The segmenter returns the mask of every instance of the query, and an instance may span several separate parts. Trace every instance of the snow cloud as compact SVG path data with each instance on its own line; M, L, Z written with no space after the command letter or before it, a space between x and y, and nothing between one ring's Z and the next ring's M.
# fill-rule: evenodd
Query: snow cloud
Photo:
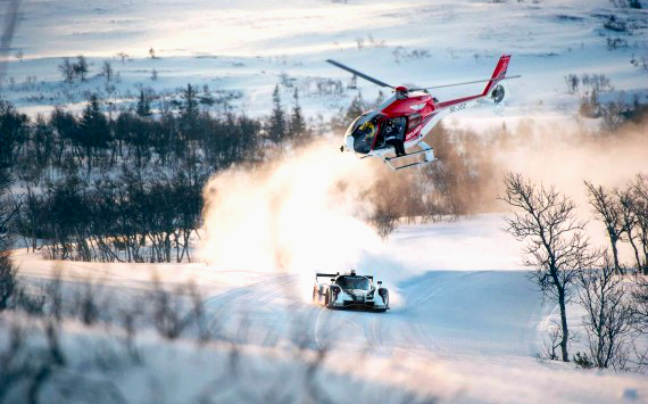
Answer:
M583 135L578 129L566 130L559 126L549 129L536 124L521 125L514 131L516 137L527 140L509 149L501 150L496 157L496 164L507 170L518 172L547 185L555 185L561 191L571 196L580 206L588 204L583 180L591 181L597 185L623 188L638 172L648 172L648 138L646 134L647 122L638 125L630 124L616 133L601 132L594 135Z
M254 168L234 168L215 174L205 188L204 228L200 254L204 261L216 268L262 272L295 273L303 275L305 291L309 292L313 273L346 271L352 268L371 273L391 284L418 273L433 269L454 269L471 270L520 268L520 244L504 232L500 214L509 211L503 204L492 204L503 191L501 177L505 171L519 172L535 181L555 186L578 202L581 218L590 219L589 234L595 245L606 246L604 231L592 215L583 184L584 179L609 187L622 187L638 173L648 171L648 140L645 136L645 125L629 126L620 133L591 135L577 129L551 130L536 123L528 122L512 130L511 143L492 152L492 185L482 198L484 206L490 205L495 214L465 219L455 224L429 223L424 226L402 226L383 243L367 220L374 208L365 196L381 176L390 175L397 181L406 178L386 170L378 160L359 160L348 154L341 154L331 142L320 141L306 147L290 151L283 157Z
M372 208L361 196L372 186L375 176L374 164L359 160L348 154L341 155L334 145L322 141L288 153L274 163L268 163L256 168L233 168L213 176L205 187L204 236L201 248L201 256L207 262L217 267L260 271L306 273L310 282L314 271L344 271L358 264L364 256L378 250L381 242L374 229L364 221Z

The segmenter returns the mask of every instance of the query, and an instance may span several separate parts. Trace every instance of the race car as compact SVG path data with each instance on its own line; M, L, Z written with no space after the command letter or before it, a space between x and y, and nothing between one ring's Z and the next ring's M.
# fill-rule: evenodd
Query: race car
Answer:
M313 302L321 304L330 309L339 308L353 308L351 307L364 308L382 312L389 310L389 293L387 288L382 287L382 282L378 281L374 286L374 277L367 275L358 275L354 269L348 273L344 274L317 273L313 290ZM328 280L320 281L321 278L325 278Z

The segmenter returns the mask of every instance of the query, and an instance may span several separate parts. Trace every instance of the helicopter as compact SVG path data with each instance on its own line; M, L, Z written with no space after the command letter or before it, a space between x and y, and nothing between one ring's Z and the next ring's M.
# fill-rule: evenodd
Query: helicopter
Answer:
M340 152L351 151L361 158L378 157L391 169L395 171L427 164L438 160L434 155L434 149L422 140L441 119L451 113L464 110L471 107L482 105L500 106L510 92L502 81L522 77L518 76L506 76L511 55L501 55L490 79L418 88L408 88L404 86L393 86L331 59L326 60L331 64L379 86L392 89L393 95L376 108L356 118L345 133L344 142L340 148ZM473 84L487 83L482 93L446 101L441 101L429 94L428 90ZM417 161L408 163L406 159L413 156L423 156ZM399 165L402 160L406 164ZM419 149L412 151L415 146Z

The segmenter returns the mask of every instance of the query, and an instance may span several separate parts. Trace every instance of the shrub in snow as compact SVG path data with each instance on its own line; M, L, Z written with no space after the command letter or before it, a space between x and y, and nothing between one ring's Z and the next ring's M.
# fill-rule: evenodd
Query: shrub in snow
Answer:
M591 360L586 353L576 352L573 359L574 363L578 366L583 369L590 369L596 366L594 364Z

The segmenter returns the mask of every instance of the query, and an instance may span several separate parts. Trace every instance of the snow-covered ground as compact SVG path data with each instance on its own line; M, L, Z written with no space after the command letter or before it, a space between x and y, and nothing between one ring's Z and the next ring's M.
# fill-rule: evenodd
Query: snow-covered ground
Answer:
M210 321L218 324L220 338L243 343L241 365L245 372L260 372L265 382L272 382L281 369L290 369L295 387L301 383L288 351L280 349L283 341L302 339L309 349L327 348L332 351L324 363L325 379L336 381L327 394L335 402L345 402L346 389L363 380L383 386L370 388L374 393L387 385L392 393L402 388L434 396L444 402L469 403L605 403L648 402L648 386L644 375L581 370L570 364L543 362L536 360L547 325L556 308L544 303L540 293L528 278L528 271L516 270L514 255L520 246L505 236L499 237L498 220L487 216L457 222L403 227L386 242L385 249L391 254L392 266L387 272L376 259L365 261L363 268L378 273L392 292L395 299L392 310L384 314L350 311L331 311L310 303L302 296L303 278L311 279L311 273L273 273L244 270L231 271L203 264L108 264L42 261L37 255L18 251L15 258L23 277L31 282L40 282L58 268L67 284L90 279L107 285L102 297L114 292L122 304L135 294L150 290L153 273L166 285L176 285L193 280L201 289ZM151 369L156 377L145 382L155 387L157 395L171 402L196 396L212 383L227 349L207 345L198 347L189 342L170 347L147 332L135 337L146 366L125 366L111 379L131 403L146 398L152 387L138 388L134 380L146 379L146 369ZM84 328L77 325L68 327L67 352L76 352L75 343L79 337L88 345L96 337L99 341L107 331L100 326ZM578 334L580 318L577 306L570 307L572 328ZM495 258L494 246L511 253L510 258ZM358 392L359 402L370 402L365 390ZM254 392L266 391L263 380ZM285 368L276 368L277 354ZM206 372L195 371L197 367L210 369ZM419 252L412 252L412 242Z

